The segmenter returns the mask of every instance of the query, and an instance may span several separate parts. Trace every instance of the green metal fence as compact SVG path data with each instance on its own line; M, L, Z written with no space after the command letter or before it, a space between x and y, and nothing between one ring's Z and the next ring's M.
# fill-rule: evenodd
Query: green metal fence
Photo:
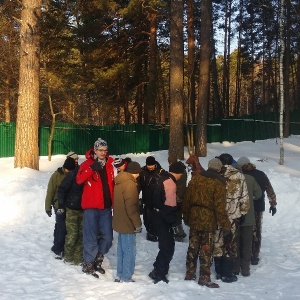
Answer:
M65 154L71 150L75 151L79 154L83 155L89 148L93 146L94 141L99 137L108 141L110 154L115 155L119 155L129 153L143 153L168 149L169 143L169 125L144 125L140 124L101 126L81 126L68 123L56 123L54 135L52 143L52 155L61 154ZM274 113L267 114L255 114L255 115L216 120L207 124L207 139L208 143L228 141L230 142L253 141L279 137L279 131L278 116ZM0 157L10 157L14 156L15 133L16 129L15 123L0 122ZM48 156L48 143L50 132L50 127L44 126L39 126L39 146L40 156ZM292 111L290 118L290 135L300 135L300 111ZM193 126L194 136L198 125L184 125L185 145L186 141L187 131Z

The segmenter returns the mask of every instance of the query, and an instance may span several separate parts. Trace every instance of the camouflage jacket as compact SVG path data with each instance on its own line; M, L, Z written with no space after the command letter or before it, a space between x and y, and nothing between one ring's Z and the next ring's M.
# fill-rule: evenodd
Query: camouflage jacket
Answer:
M218 228L218 224L226 231L230 231L230 224L226 210L226 188L224 182L217 173L210 171L204 171L199 175L192 178L187 187L182 205L183 217L184 221L191 229L213 232Z
M225 165L223 176L226 180L226 207L228 216L231 221L235 219L239 218L243 215L247 214L250 206L250 203L248 191L244 175L235 168L230 165Z

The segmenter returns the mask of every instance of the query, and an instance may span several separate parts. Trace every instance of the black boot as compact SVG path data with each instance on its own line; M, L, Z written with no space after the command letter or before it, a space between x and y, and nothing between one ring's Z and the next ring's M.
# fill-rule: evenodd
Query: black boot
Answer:
M214 263L215 267L216 277L217 280L221 279L222 275L222 257L214 257Z
M233 273L233 259L227 257L223 257L222 271L222 275L221 280L224 282L229 283L237 281L237 275L236 277Z
M102 263L104 259L104 255L99 253L98 253L96 257L94 265L95 271L97 271L102 274L105 274L105 271L102 267Z

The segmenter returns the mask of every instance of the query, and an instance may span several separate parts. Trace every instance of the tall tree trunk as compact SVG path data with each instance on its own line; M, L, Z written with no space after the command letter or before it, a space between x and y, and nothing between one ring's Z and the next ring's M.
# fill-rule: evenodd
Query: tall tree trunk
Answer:
M177 158L182 159L184 158L184 150L183 127L183 0L179 0L177 1L171 1L170 28L170 125L169 148L169 154L174 154Z
M156 124L156 114L157 92L158 91L157 84L158 77L157 74L157 32L156 34L157 28L157 15L149 12L150 24L150 31L149 54L149 64L148 75L149 81L147 87L147 92L145 104L145 108L144 115L145 123Z
M187 127L187 143L188 151L191 156L195 152L194 145L194 134L195 112L195 108L196 104L195 99L196 95L195 90L195 45L194 12L195 7L194 6L194 0L187 0L187 23L188 45L188 57L187 74L188 80L187 85L188 95L185 106L184 111L185 118L185 123Z
M212 0L201 0L201 20L200 57L199 80L198 100L197 119L197 126L196 143L195 152L197 156L207 156L207 122L208 106L210 86L210 68L211 50L211 46L212 6Z
M15 157L14 166L21 168L27 167L37 170L39 169L39 155L38 138L39 116L39 76L40 68L39 64L40 48L40 26L41 4L41 0L23 0L22 3L21 22L20 35L21 42L20 49L20 66L19 89L19 94L17 112L16 137L15 142Z
M290 93L290 75L291 67L290 69L291 63L291 48L290 50L291 42L291 33L289 29L291 28L291 21L290 16L291 14L290 9L291 11L290 1L286 1L286 11L285 9L286 15L286 23L284 27L284 34L286 42L285 48L284 67L284 109L285 113L284 124L284 137L287 138L289 137L290 117L291 104Z

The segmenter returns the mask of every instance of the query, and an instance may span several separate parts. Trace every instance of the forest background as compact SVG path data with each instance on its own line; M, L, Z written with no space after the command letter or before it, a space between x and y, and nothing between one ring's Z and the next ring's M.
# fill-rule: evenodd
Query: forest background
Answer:
M300 109L299 97L300 93L300 3L296 0L184 0L133 0L129 1L93 0L28 0L18 1L0 0L0 121L17 122L16 143L22 139L18 131L18 123L29 126L29 121L21 121L26 111L32 111L31 119L35 120L36 105L38 113L36 124L49 125L56 121L80 124L106 125L113 124L170 124L170 152L175 152L180 159L183 155L183 141L182 124L197 123L196 154L206 156L206 123L211 120L264 112L278 112L280 100L280 51L283 51L284 129L284 135L289 136L289 121L290 111ZM38 79L24 81L24 75L29 74L35 58L38 58ZM25 94L21 89L21 85L29 87L27 101L21 101ZM16 147L16 151L22 148L21 141ZM33 49L33 57L30 63L28 59ZM36 96L38 103L32 101Z

